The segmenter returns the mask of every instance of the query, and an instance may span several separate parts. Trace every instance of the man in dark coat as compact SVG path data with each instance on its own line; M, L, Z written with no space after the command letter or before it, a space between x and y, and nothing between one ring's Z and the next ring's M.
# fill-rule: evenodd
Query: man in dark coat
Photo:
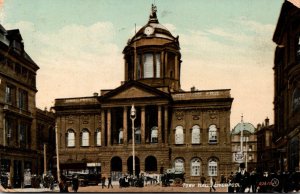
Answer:
M240 166L240 172L237 173L236 178L236 182L239 183L239 190L237 190L237 192L242 193L244 192L247 187L249 187L249 176L250 176L248 172L247 172L245 168L245 164L243 163L241 163Z
M111 177L108 177L108 188L110 188L110 186L113 188Z
M107 186L105 184L106 177L102 177L102 189Z
M79 191L78 190L79 185L79 181L77 177L77 175L74 175L72 178L72 190L75 192Z

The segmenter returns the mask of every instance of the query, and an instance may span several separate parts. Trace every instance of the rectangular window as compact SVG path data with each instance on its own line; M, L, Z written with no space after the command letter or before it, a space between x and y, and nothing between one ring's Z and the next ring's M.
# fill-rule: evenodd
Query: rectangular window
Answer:
M153 70L153 54L151 53L145 53L144 56L144 62L143 60L144 64L143 66L144 68L144 78L153 78L154 71Z
M72 133L68 133L67 136L67 147L75 147L75 133L71 132Z
M5 123L5 129L7 144L9 147L10 143L11 141L12 143L12 138L14 134L13 133L14 129L13 131L14 122L13 124L13 119L9 118L6 118Z
M155 56L156 62L156 78L160 78L160 69L161 65L160 61L161 59L160 58L160 54L156 54Z
M97 132L96 133L96 146L101 146L101 132L99 131Z
M209 176L217 176L217 166L209 166Z
M19 108L24 110L28 110L28 92L24 90L20 89L19 90Z
M83 132L82 135L82 146L89 146L89 133L87 132Z
M28 142L27 134L28 135L27 133L28 129L28 124L24 122L21 122L19 128L20 128L20 132L19 136L20 146L24 148L28 146L26 146Z
M142 69L141 65L142 67L142 55L138 55L137 58L137 72L138 78L142 78L143 77L142 72L141 68Z
M8 85L6 86L5 97L5 103L12 105L15 105L16 100L15 99L16 94L16 90L14 86Z
M217 143L217 132L215 131L211 132L209 132L209 143Z

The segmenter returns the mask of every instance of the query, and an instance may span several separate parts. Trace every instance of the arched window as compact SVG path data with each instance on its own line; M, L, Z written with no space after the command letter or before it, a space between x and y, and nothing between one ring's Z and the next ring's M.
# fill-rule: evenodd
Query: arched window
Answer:
M177 126L175 130L175 144L183 144L184 142L184 138L183 127L181 126Z
M70 128L67 132L67 147L75 147L75 132L71 129Z
M191 160L191 176L200 176L200 169L201 163L200 165L200 160L199 158L195 158Z
M192 128L192 142L190 143L195 144L200 144L200 129L198 125L194 125Z
M217 130L216 125L210 125L209 128L209 137L208 140L209 138L209 143L217 143Z
M175 172L184 172L184 160L180 158L176 158L178 159L175 159L174 166Z
M95 134L95 138L96 146L101 146L101 130L98 128L97 127Z
M89 146L89 138L90 134L88 130L89 129L83 129L81 133L81 146Z
M158 128L155 126L151 128L151 143L157 143L158 141Z
M217 174L218 164L216 159L210 159L208 163L208 175L211 176L217 176Z
M121 127L119 130L119 138L118 142L119 144L123 144L123 130Z

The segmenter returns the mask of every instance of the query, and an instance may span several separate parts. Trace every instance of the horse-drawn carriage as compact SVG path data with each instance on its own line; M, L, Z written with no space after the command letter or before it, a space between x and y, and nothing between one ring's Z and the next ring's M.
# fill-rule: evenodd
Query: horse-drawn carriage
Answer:
M171 169L167 169L167 170L164 174L161 179L162 179L162 186L172 186L170 185L177 186L182 186L183 182L185 181L184 174L185 174L184 171L180 171L176 170L173 168Z

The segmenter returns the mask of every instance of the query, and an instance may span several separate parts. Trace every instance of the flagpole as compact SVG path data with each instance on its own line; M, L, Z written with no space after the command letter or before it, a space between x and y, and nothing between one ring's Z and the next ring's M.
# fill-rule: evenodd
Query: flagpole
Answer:
M133 70L134 76L133 75L135 81L136 79L137 81L137 67L136 60L137 62L136 57L136 22L135 25L135 33L134 38L135 36L134 43L134 72Z

